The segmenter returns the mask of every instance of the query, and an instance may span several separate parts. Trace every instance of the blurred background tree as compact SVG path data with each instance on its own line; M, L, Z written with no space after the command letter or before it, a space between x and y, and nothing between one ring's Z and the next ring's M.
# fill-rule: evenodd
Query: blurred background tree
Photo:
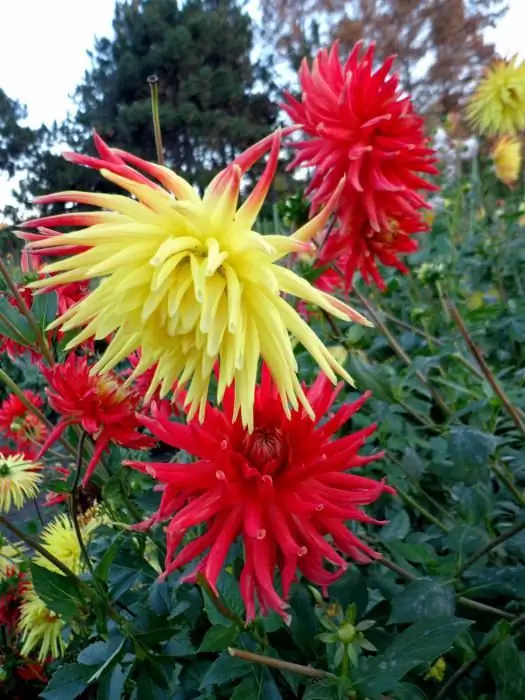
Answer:
M494 54L494 47L485 41L483 33L505 14L507 7L504 0L260 0L264 37L273 41L276 48L293 68L297 69L303 56L312 56L317 49L336 38L340 40L342 52L347 52L360 39L376 42L378 61L394 53L398 56L398 66L406 89L411 92L419 109L446 113L457 108L459 102Z

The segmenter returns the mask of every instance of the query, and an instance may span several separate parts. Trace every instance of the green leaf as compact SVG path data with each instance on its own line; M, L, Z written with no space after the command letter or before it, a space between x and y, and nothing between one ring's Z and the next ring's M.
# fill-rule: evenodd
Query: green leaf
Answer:
M452 616L455 611L455 593L453 587L444 585L438 580L429 577L410 582L401 593L395 596L392 601L392 610L389 623L406 623L431 618Z
M88 666L100 666L105 663L110 653L111 644L107 641L97 641L84 648L79 654L77 658L78 663Z
M460 560L464 560L485 545L489 541L489 537L486 531L479 527L471 525L458 525L451 530L446 539L446 545L452 551L458 553Z
M410 447L406 447L404 450L401 462L404 469L414 480L419 481L419 480L425 469L425 465L415 450Z
M118 554L122 533L119 533L111 545L106 549L95 570L97 575L102 581L107 582L109 577L109 572L112 564Z
M37 594L46 605L52 610L63 617L68 620L78 616L79 608L85 604L86 600L84 592L80 589L79 585L74 579L31 563L31 576L34 587Z
M44 329L53 321L56 319L58 312L58 305L57 294L54 292L47 292L33 296L31 310L40 326Z
M230 700L258 700L261 698L262 686L262 682L256 678L252 673L250 676L244 678L239 685L236 686L230 697Z
M211 666L202 680L200 687L202 689L215 685L222 685L252 673L252 668L251 664L241 659L233 657L227 652L222 652Z
M0 333L11 339L16 341L21 344L28 346L33 345L36 339L35 334L25 317L2 296L0 299ZM2 317L10 322L11 326L2 321ZM10 327L12 326L16 327L16 332Z
M515 642L511 637L509 637L498 644L487 656L486 663L494 678L498 691L498 700L514 700L525 697L525 658L523 654L519 652Z
M489 473L488 460L496 445L494 437L477 430L467 427L455 427L451 431L448 441L448 454L453 463L456 470L455 477L459 480L471 485L487 478Z
M379 534L379 538L383 543L402 540L406 537L410 530L410 519L408 514L405 509L401 509L394 512L394 514L389 518L390 522L382 528Z
M503 596L509 598L525 596L525 566L508 566L504 567L496 567L485 570L478 573L471 572L466 578L468 585L468 595L485 598L497 598Z
M422 620L414 624L399 635L383 654L376 656L373 660L365 659L358 678L358 684L363 693L377 697L383 692L395 688L398 682L412 669L421 664L428 664L448 650L457 636L471 625L471 621L453 617Z
M396 700L427 700L427 695L420 689L416 686L412 684L408 683L404 683L399 685L393 693L392 697Z
M337 600L343 608L347 608L351 604L355 604L357 613L357 618L360 619L364 614L368 604L368 592L365 579L356 567L350 569L340 578L334 583L330 585L328 590L330 598Z
M311 684L306 690L303 696L303 700L338 700L339 696L338 689L338 681L335 679L327 679Z
M92 668L79 664L66 664L58 669L53 675L50 681L40 696L46 700L73 700L79 696L88 686L88 680L92 674Z
M129 666L125 668L118 663L111 671L103 676L100 682L97 696L97 700L120 700L123 695L125 683L130 670Z
M230 610L239 617L244 617L244 605L237 582L229 572L223 571L220 576L217 583L217 587L220 599L226 606ZM211 601L205 590L202 591L205 605L205 610L212 625L218 625L229 626L231 620L220 613Z
M226 627L221 625L216 625L208 630L198 650L200 652L214 652L224 650L233 645L239 634L239 629L235 626Z

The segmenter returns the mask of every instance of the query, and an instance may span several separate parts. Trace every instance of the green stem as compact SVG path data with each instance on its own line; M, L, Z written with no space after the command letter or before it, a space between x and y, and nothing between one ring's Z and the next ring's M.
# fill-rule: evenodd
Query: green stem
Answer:
M513 482L509 478L504 472L496 463L490 466L492 470L504 484L507 488L509 492L513 495L516 501L523 507L525 507L525 499Z
M158 92L158 84L159 80L157 75L150 75L147 80L150 86L152 114L157 160L160 166L164 166L164 153L161 128L160 123L159 103Z
M41 411L27 399L22 390L7 374L4 370L0 368L0 380L9 388L11 392L17 396L27 409L43 423L49 431L53 430L53 425ZM76 456L75 448L67 441L62 436L59 441L71 454Z
M4 261L0 257L0 272L4 278L9 289L17 304L18 308L27 320L34 332L39 346L44 357L50 365L54 365L54 359L47 342L45 335L25 301L19 292L16 283L14 282Z
M450 531L448 527L437 518L433 515L423 506L411 496L398 487L396 489L398 493L405 502L410 505L422 515L430 522L431 522L444 532L448 534Z
M83 430L80 436L77 450L75 478L70 495L69 501L71 518L80 549L85 562L86 566L95 581L96 575L88 554L82 535L81 529L78 520L77 505L78 507L77 494L82 466L82 461L85 442L87 435Z

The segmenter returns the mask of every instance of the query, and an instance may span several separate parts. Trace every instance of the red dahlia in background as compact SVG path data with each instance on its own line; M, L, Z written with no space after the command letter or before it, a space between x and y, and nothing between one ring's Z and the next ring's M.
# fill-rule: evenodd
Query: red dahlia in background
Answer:
M140 424L136 414L139 409L141 400L140 396L126 388L118 378L111 373L102 376L92 375L86 358L70 354L63 364L55 365L51 368L41 368L50 387L46 390L49 406L60 415L61 419L49 436L42 448L37 458L40 459L51 444L55 442L69 425L77 424L93 438L95 447L93 456L87 468L82 484L87 484L102 454L111 442L133 449L144 449L152 446L155 442L139 432Z
M170 421L165 411L153 409L153 417L139 419L158 439L199 458L194 464L128 462L129 466L149 474L165 486L159 509L147 525L168 520L165 576L195 560L197 564L189 578L201 572L214 589L230 547L239 536L243 540L245 564L239 581L248 621L255 619L255 597L263 613L272 608L285 618L286 599L297 569L313 583L324 588L337 579L348 566L342 553L362 564L380 557L347 528L346 521L379 523L359 508L374 502L383 492L394 493L385 483L345 472L349 469L362 467L383 455L359 456L358 452L376 426L370 426L335 440L334 435L364 403L366 395L328 415L341 387L334 389L325 375L320 375L307 392L308 399L318 419L316 423L302 410L287 417L267 372L263 372L262 383L256 389L254 409L254 431L250 434L238 419L233 423L234 395L229 389L222 412L208 405L203 425L194 420L186 425ZM188 541L184 538L192 527L206 524L204 533ZM275 588L275 569L281 573L282 596ZM324 567L325 560L332 565L330 570Z
M313 176L306 192L311 196L311 213L316 212L326 204L341 179L346 178L345 187L339 201L336 229L331 233L321 252L321 264L337 262L340 255L345 256L343 273L349 288L355 271L359 270L367 284L371 279L381 288L385 287L376 262L407 272L398 255L414 252L418 246L412 235L428 229L419 209L430 208L418 191L438 189L422 178L421 174L437 174L434 151L428 147L423 130L423 121L414 111L410 97L403 92L397 74L390 74L395 58L391 57L374 72L374 44L370 46L360 58L362 43L357 43L344 64L340 63L337 41L330 50L320 50L310 69L305 59L299 71L301 97L299 101L286 92L283 108L296 124L300 124L308 139L290 145L297 149L297 155L289 167L304 166L314 168Z
M31 412L18 396L11 394L0 405L0 433L5 437L12 440L16 445L17 449L24 452L29 457L34 457L39 450L47 435L47 429L43 422ZM43 400L39 395L26 389L23 393L29 403L38 408L43 407Z

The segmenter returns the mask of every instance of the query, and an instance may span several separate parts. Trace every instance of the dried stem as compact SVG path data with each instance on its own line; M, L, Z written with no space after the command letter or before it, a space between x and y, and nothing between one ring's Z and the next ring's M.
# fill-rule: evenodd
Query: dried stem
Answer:
M19 292L17 286L13 280L4 261L0 257L0 272L4 278L9 289L17 304L18 308L27 320L34 332L39 346L44 357L50 365L54 365L54 359L46 340L45 335L22 296Z
M308 677L320 679L327 678L337 678L337 676L327 671L289 662L259 654L230 647L228 650L231 656L242 659L248 662L255 663L282 670L303 675Z
M468 558L458 570L456 574L456 578L460 578L467 569L468 569L480 559L495 548L512 537L525 529L525 519L524 521L519 522L507 531L492 539L489 542Z
M158 163L162 166L164 165L164 153L161 128L160 123L159 103L158 92L158 84L159 80L157 75L152 75L148 77L147 81L150 86L151 98L152 113L155 143Z
M496 379L485 360L482 353L472 339L458 310L452 301L447 298L447 305L451 315L459 329L462 336L470 350L474 356L484 376L487 380L507 411L516 426L525 438L525 425L521 418L517 409L513 405Z

